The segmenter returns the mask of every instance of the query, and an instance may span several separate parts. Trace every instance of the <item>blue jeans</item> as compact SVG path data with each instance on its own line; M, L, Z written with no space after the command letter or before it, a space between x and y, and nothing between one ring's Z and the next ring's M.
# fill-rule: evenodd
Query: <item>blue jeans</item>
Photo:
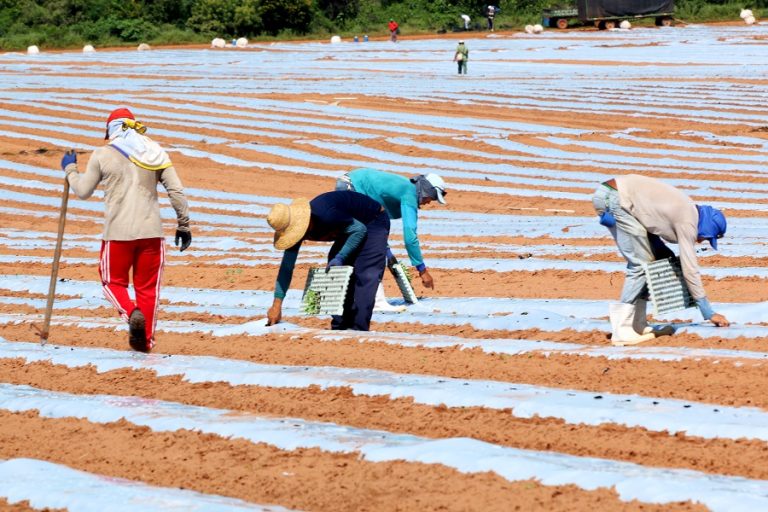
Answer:
M368 331L375 301L375 297L378 286L382 279L386 263L384 256L386 251L390 225L390 221L386 212L382 210L377 216L366 225L367 233L362 245L350 255L348 263L354 267L352 277L345 301L343 315L332 315L331 330L350 330ZM342 238L333 243L327 259L333 258L343 245L346 239Z
M637 300L647 298L648 292L645 273L642 264L654 261L655 257L649 238L649 234L643 225L628 212L620 206L618 192L605 185L600 185L594 194L592 200L594 208L599 215L607 210L613 215L616 221L615 226L608 228L616 243L620 252L627 262L627 268L620 301L624 303L634 304Z

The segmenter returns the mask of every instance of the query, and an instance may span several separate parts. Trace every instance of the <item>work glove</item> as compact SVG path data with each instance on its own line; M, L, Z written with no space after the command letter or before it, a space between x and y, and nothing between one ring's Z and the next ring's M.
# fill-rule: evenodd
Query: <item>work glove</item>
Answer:
M73 164L77 162L77 158L75 150L71 149L66 151L62 158L61 162L61 166L62 170L66 170L67 165Z
M395 255L394 255L389 247L387 247L386 252L386 263L388 267L390 267L394 266L397 262Z
M337 256L336 256L330 260L327 264L325 271L327 273L329 272L331 267L343 265L343 261L341 257Z
M190 231L183 231L177 228L175 236L175 246L179 247L179 243L181 240L181 245L179 251L182 252L188 248L191 244L192 240L192 236Z

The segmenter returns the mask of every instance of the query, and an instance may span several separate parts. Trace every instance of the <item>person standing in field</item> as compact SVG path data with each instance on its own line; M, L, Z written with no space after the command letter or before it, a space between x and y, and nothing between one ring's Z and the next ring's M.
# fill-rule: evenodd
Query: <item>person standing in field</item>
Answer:
M678 243L680 262L685 282L703 317L719 327L727 327L730 321L712 309L703 286L695 250L695 243L706 240L717 250L717 241L726 231L726 219L720 210L707 205L697 205L680 190L654 178L631 174L610 179L599 186L593 197L593 205L600 219L600 223L608 228L627 264L627 268L620 303L610 305L609 313L612 330L612 343L618 345L630 345L650 340L660 334L673 334L674 328L655 329L647 325L646 308L648 289L643 264L675 255L663 242Z
M463 40L460 40L456 49L454 57L454 61L458 63L458 74L467 74L467 69L468 57L469 51Z
M282 319L282 303L291 282L295 265L301 245L305 240L334 242L328 255L327 272L332 266L349 265L353 267L352 281L343 308L343 314L332 316L331 329L369 331L377 287L384 272L385 262L384 256L390 227L389 218L381 204L362 194L351 191L331 191L319 195L310 201L303 198L295 199L290 205L279 203L272 208L267 217L267 222L274 231L274 248L284 251L276 282L273 303L267 313L267 325L274 325Z
M390 32L390 41L395 42L397 42L397 38L399 29L399 25L398 24L394 19L390 19L389 23L388 24L388 28Z
M444 180L437 174L418 175L410 179L400 175L369 168L357 168L337 179L336 190L352 190L363 194L373 199L383 206L390 219L402 219L404 244L411 262L418 272L424 288L434 289L434 282L423 259L417 232L418 209L434 201L445 205L446 186ZM383 288L379 283L376 303L378 308L386 309L386 299ZM386 246L387 260L392 252ZM385 260L385 251L380 256Z
M167 154L159 145L144 134L147 128L126 108L118 108L111 113L106 121L105 146L95 150L89 160L84 174L78 173L76 153L68 151L62 159L61 166L72 189L80 199L88 199L100 183L104 185L104 227L100 255L99 272L105 295L129 326L129 345L135 350L148 353L155 344L154 338L162 275L165 259L165 251L157 188L159 182L166 190L177 217L175 244L183 251L190 246L192 238L189 225L188 205L181 182ZM136 301L130 298L128 289L131 272Z
M492 32L494 31L494 20L496 13L496 7L492 5L488 5L486 10L486 14L488 26L488 30Z

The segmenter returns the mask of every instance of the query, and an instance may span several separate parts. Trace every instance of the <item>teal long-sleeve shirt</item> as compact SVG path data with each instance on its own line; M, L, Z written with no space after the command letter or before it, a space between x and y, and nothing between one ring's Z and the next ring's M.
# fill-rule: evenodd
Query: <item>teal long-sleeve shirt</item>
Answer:
M356 191L365 195L381 203L391 220L402 218L404 243L412 265L420 270L425 268L417 234L418 206L418 198L416 188L408 178L395 174L368 168L361 168L350 171L349 176Z

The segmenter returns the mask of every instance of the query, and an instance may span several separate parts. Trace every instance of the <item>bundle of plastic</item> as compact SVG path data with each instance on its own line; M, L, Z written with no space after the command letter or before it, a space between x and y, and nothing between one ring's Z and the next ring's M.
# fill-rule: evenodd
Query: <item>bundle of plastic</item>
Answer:
M746 25L751 25L755 23L756 19L753 13L750 9L742 9L740 16L744 21Z

